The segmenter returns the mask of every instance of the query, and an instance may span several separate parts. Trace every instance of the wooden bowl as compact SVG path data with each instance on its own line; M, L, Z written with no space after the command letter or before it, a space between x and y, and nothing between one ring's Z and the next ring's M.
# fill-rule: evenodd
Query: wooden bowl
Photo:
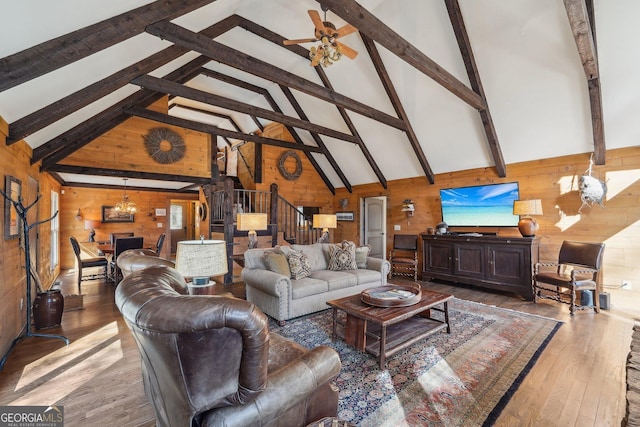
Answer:
M400 307L409 306L415 304L421 300L421 289L419 285L415 286L407 285L389 285L367 289L361 292L361 300L366 304L378 307Z

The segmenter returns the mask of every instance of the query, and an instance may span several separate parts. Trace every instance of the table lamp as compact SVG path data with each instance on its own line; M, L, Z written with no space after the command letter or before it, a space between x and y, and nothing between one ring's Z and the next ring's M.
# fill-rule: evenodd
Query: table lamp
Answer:
M540 199L534 199L530 200L520 200L514 201L513 208L513 214L522 216L518 224L518 228L523 237L534 237L539 227L537 221L530 215L542 215L543 213Z
M84 227L85 230L90 230L89 237L89 242L95 242L95 230L98 226L99 222L94 220L85 220Z
M222 240L203 240L197 240L181 241L177 243L177 247L175 267L184 277L192 279L191 285L200 286L215 284L215 282L208 280L212 277L222 275L228 273L228 265L226 251L226 242Z
M329 228L337 228L337 216L334 214L313 214L313 228L322 228L322 236L318 239L318 243L329 243Z
M267 215L266 213L237 213L237 229L240 231L248 231L249 243L249 249L257 248L257 235L256 230L266 230L268 226Z

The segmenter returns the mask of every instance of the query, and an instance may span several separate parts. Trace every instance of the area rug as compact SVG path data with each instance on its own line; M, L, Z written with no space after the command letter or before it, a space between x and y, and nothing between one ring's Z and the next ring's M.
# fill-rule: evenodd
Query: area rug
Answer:
M561 324L556 320L453 298L449 303L451 334L441 331L387 358L386 369L380 370L374 356L356 351L341 341L331 342L332 311L328 310L290 321L281 327L272 321L271 330L295 341L310 349L322 344L331 346L339 352L342 363L341 372L335 383L339 390L339 418L358 426L488 426L492 425Z

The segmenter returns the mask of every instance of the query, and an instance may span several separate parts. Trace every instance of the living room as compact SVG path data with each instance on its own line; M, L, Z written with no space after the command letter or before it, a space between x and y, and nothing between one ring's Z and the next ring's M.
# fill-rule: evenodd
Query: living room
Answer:
M504 174L495 166L476 116L471 120L476 147L471 153L480 153L481 161L463 160L459 168L443 169L448 157L461 159L464 148L447 144L451 139L442 136L456 124L454 119L446 119L444 128L431 133L413 123L425 145L433 136L438 142L438 151L428 152L429 161L434 168L433 183L415 156L406 138L385 128L378 139L367 130L369 119L353 118L367 146L378 151L372 156L383 168L379 175L358 145L332 140L327 145L338 167L331 166L331 159L311 160L300 150L301 174L294 180L287 179L278 168L278 158L289 148L263 144L259 161L262 171L261 180L253 189L264 190L276 182L280 194L296 206L312 206L328 213L347 212L349 220L341 220L330 233L332 243L348 240L363 244L363 199L375 197L386 198L385 238L387 250L391 247L394 233L421 235L442 221L440 189L517 181L521 199L540 199L543 213L535 217L539 225L540 259L555 259L563 240L602 242L606 244L601 279L605 291L611 293L610 308L596 315L586 312L577 313L574 320L566 317L567 306L558 305L558 315L569 327L584 331L579 322L613 322L606 326L596 326L601 333L608 332L628 345L632 318L637 318L640 269L635 261L640 247L637 201L639 196L640 147L630 141L636 133L629 115L623 114L609 120L604 164L593 164L594 148L587 97L580 61L576 56L572 76L581 77L577 98L583 101L578 109L579 121L569 120L579 131L568 132L546 115L541 117L528 110L524 115L537 124L527 128L517 124L507 126L508 118L497 121L498 109L493 113L503 136L500 141L506 157ZM40 226L40 244L37 250L38 272L48 285L73 268L75 260L68 242L70 236L86 241L85 219L100 220L102 206L112 204L122 198L122 176L132 179L161 170L163 174L210 179L212 174L210 136L206 132L160 123L179 133L198 154L174 165L157 166L142 148L128 145L131 122L146 122L135 131L142 136L159 123L146 119L134 118L98 135L59 163L65 167L52 168L50 173L42 170L42 161L32 161L40 155L38 135L32 140L11 141L11 124L44 102L39 100L21 112L3 111L0 175L13 177L21 182L24 196L32 200L35 194L42 195L37 208L39 220L51 216L52 192L59 194L59 263L52 266L52 251L47 225ZM172 189L136 186L127 191L141 209L132 224L102 224L96 231L98 240L106 240L109 233L132 228L148 242L154 242L166 224L154 214L170 208L171 199L204 203L204 194L195 186L186 191L176 184ZM3 239L0 244L3 261L0 270L4 285L2 306L4 315L0 346L4 354L24 326L25 272L20 239ZM490 305L495 298L517 310L536 310L530 302L464 286L445 288L460 298L466 294ZM82 168L110 171L128 169L129 175L111 177L108 184L77 181L60 179L68 171L77 172ZM583 205L579 180L586 174L606 183L607 192L602 204ZM297 141L283 125L262 123L262 131L246 117L247 138L261 136L291 142ZM580 141L580 149L552 155L543 154L545 132L556 147ZM624 90L609 82L608 111L620 111ZM350 63L344 59L326 70L338 89L347 92L336 68ZM516 226L487 229L501 236L521 237ZM302 6L301 33L310 21L305 9L320 8L314 1ZM415 210L410 218L402 209L403 201L412 200ZM311 115L313 102L307 102L305 109L314 120L325 121L323 114ZM82 321L82 314L68 312L63 321ZM170 111L170 98L165 96L160 112ZM256 148L252 143L237 149L248 154ZM401 150L400 161L382 160ZM603 22L604 46L612 42L606 39L607 20ZM616 423L623 412L617 407L613 418ZM382 2L380 13L391 7L389 2ZM348 175L346 186L336 169ZM285 33L291 38L296 37L297 29ZM622 369L624 360L616 360L617 369ZM91 292L101 293L98 287L88 286ZM396 84L407 91L396 74ZM359 49L363 55L367 49L358 42ZM37 347L41 345L37 338L30 340ZM572 42L570 26L565 31ZM550 303L539 303L547 311ZM430 115L437 116L432 108L427 108ZM372 97L384 97L382 90ZM492 87L488 78L485 89ZM13 101L6 97L3 105ZM76 220L80 209L82 220ZM539 148L533 141L541 140Z

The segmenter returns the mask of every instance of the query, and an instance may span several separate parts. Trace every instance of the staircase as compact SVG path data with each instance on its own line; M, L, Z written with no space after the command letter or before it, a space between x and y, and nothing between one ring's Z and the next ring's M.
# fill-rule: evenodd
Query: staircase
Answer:
M272 184L269 192L243 189L237 178L226 177L221 184L210 188L207 192L207 200L210 210L210 232L223 234L227 243L227 253L230 255L234 253L234 238L247 236L247 231L238 231L236 225L236 217L238 213L268 213L268 230L257 230L258 236L272 236L272 247L277 244L279 236L290 244L308 244L316 242L321 235L323 230L312 228L312 215L306 215L290 202L278 195L278 188L276 184ZM225 277L225 283L231 283L233 273L228 273ZM233 269L231 257L229 263L229 272Z

